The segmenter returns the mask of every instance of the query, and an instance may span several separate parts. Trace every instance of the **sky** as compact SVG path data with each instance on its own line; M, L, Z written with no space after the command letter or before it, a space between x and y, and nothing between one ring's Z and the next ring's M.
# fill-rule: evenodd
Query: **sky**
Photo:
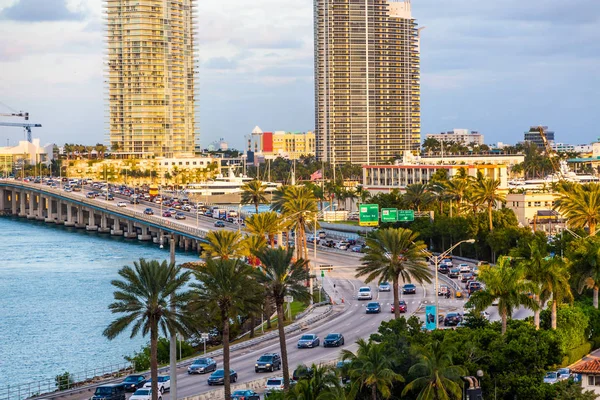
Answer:
M596 0L412 0L413 16L423 29L421 43L422 135L460 128L476 130L485 135L485 143L516 143L530 125L547 125L556 132L556 141L571 144L589 143L600 137L595 118L599 108L600 76L598 69L600 58L600 1ZM200 142L204 147L218 138L225 138L233 147L242 148L245 136L257 125L265 131L283 130L304 131L314 129L313 34L312 0L198 0L198 115ZM102 0L0 0L0 113L22 110L30 112L32 121L44 124L33 133L44 142L93 144L106 141L107 122L102 11ZM23 139L22 129L0 127L0 145Z

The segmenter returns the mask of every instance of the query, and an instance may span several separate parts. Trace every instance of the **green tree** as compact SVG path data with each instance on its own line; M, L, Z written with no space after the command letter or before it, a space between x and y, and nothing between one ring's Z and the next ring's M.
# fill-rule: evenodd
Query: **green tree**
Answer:
M346 399L344 389L340 383L340 379L336 372L332 367L323 365L317 365L313 364L310 368L312 373L305 378L300 379L296 384L291 387L285 398L291 400L341 400Z
M383 398L390 398L392 385L397 382L403 382L405 378L393 371L393 360L388 354L385 345L365 341L362 337L355 343L359 346L355 354L348 350L342 350L342 359L351 361L348 372L352 383L352 389L353 393L357 393L361 389L366 388L371 391L371 400L377 400L379 392Z
M493 227L492 210L496 207L498 203L505 203L505 195L499 192L500 181L487 178L482 180L477 181L473 189L473 198L477 203L486 204L488 213L489 223L489 230L492 231Z
M404 202L414 209L418 212L420 212L422 208L427 206L433 201L433 197L427 189L427 185L418 183L416 184L407 185L405 193L403 197Z
M251 234L266 237L273 248L275 245L275 237L282 230L280 221L281 219L277 213L272 211L251 215L245 222L246 226L245 230Z
M569 225L576 228L588 227L590 236L594 236L596 232L596 228L597 224L600 219L600 184L596 183L590 183L583 185L559 185L560 195L556 201L554 207L562 213L568 220Z
M202 249L207 253L207 258L219 258L223 259L238 258L242 257L244 254L243 238L241 234L234 231L219 230L215 231L210 231L206 236L206 241L201 244Z
M467 375L462 367L453 364L452 356L455 351L454 347L449 340L442 341L437 340L417 349L420 361L409 369L409 375L417 377L406 385L402 393L403 396L414 391L420 391L417 400L459 400L462 396L462 391L461 376Z
M241 204L254 204L256 214L260 213L259 212L259 205L268 203L266 195L265 187L261 181L257 179L255 179L243 185L241 189Z
M192 331L192 321L186 305L189 298L189 291L184 290L191 277L191 271L182 272L181 266L169 265L164 261L160 263L154 260L149 261L140 258L139 262L134 262L134 267L125 266L118 271L122 280L114 280L110 283L117 289L114 293L115 301L108 306L112 313L124 314L115 320L104 330L103 335L112 340L133 324L131 331L131 339L140 333L144 336L150 334L150 348L152 388L152 400L158 400L158 357L157 353L159 329L167 337L171 331L185 333Z
M410 282L414 279L418 283L431 282L431 272L427 265L424 251L426 247L424 243L417 240L418 235L410 230L402 228L390 228L377 231L368 238L366 244L365 254L362 258L362 266L357 269L356 277L366 276L365 282L369 283L377 278L379 283L391 280L393 285L394 306L395 318L399 318L399 284L400 278L405 282Z
M488 307L496 300L498 301L498 311L501 317L502 325L502 334L505 334L507 329L507 321L512 315L514 309L522 305L531 309L535 310L538 306L535 300L527 294L536 290L533 284L525 279L525 269L519 264L515 266L510 266L510 259L506 257L500 257L497 266L492 267L488 266L482 267L479 274L479 280L485 284L485 289L473 294L469 302L474 305L477 312L483 311Z
M262 268L258 270L257 281L264 286L267 294L275 303L278 322L279 337L282 359L284 386L286 390L289 389L289 370L285 337L284 324L284 312L283 308L284 302L284 297L288 295L293 296L295 300L300 301L308 300L311 297L303 283L308 278L307 267L307 261L300 259L293 263L293 249L274 248L266 248L261 252L255 253L261 263Z
M208 258L204 267L194 271L197 283L191 283L194 293L194 297L191 303L192 308L196 308L212 310L216 315L222 327L223 343L223 358L225 397L227 399L231 398L230 355L230 321L244 313L250 303L257 302L260 291L256 282L254 270L248 265L236 259L212 259Z
M599 306L598 298L600 283L600 239L596 237L590 237L577 240L573 242L569 249L569 259L572 260L577 286L580 294L585 287L593 290L593 305L597 310Z

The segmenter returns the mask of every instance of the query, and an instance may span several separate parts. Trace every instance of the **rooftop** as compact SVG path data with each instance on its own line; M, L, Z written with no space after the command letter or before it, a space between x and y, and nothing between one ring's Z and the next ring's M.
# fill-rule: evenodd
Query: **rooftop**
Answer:
M588 361L581 361L573 366L571 369L572 372L589 374L596 373L600 373L600 359L593 359Z

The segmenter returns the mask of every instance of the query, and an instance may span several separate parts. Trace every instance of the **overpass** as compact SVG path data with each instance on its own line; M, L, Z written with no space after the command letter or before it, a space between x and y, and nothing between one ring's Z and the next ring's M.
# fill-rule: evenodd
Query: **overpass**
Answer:
M112 202L96 199L88 199L81 193L66 192L49 186L13 180L0 180L0 211L5 215L9 215L88 230L143 241L150 241L161 244L167 244L172 237L180 247L186 250L198 250L200 242L204 240L209 230L191 226L182 222L165 218L155 215L146 215L140 210L117 206Z

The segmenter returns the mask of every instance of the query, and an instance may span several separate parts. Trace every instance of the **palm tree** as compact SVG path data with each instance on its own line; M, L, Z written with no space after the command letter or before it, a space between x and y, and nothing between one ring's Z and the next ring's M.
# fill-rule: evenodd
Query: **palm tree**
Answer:
M594 183L590 183L583 185L565 185L560 187L560 196L556 201L554 207L562 213L567 218L570 225L577 228L587 226L589 230L589 235L594 236L596 232L596 227L599 220L600 222L600 184Z
M380 283L391 280L393 284L394 308L395 318L400 318L398 293L400 277L405 282L415 281L420 283L431 282L431 272L427 266L425 253L426 245L421 241L416 241L419 234L403 228L390 228L376 231L371 237L367 238L365 253L362 259L362 266L357 269L356 277L367 276L365 280L366 284L378 278Z
M194 298L191 306L212 311L220 322L222 327L223 349L224 387L226 400L231 398L230 361L230 321L236 318L246 310L249 304L257 301L257 296L260 292L254 278L255 274L253 268L237 259L207 259L206 265L202 268L193 272L198 282L190 284L194 290Z
M201 244L202 248L207 254L207 258L219 258L224 259L235 258L239 258L243 256L244 248L242 244L243 238L241 234L235 231L217 230L219 231L209 231L206 237L207 242Z
M593 305L597 310L599 306L598 296L599 298L600 276L600 240L596 237L589 237L581 239L574 243L574 247L570 257L578 283L578 290L581 294L584 288L593 289Z
M345 395L339 396L344 393L344 389L340 383L340 379L336 373L335 369L330 366L312 364L310 368L312 373L309 377L301 379L284 395L279 397L291 400L337 400L344 399Z
M300 259L293 263L293 249L275 248L266 248L256 254L261 263L262 268L258 270L257 281L265 287L267 295L275 302L278 324L279 337L282 359L284 386L286 390L289 389L289 370L287 356L287 349L285 339L285 334L283 321L284 315L283 305L285 296L290 295L296 300L301 301L307 300L311 297L307 289L303 284L308 277L307 268L307 261Z
M498 203L505 203L505 195L498 192L498 189L501 181L492 179L486 178L485 179L477 181L473 189L473 198L475 202L487 205L490 232L493 230L492 212Z
M246 219L246 231L251 234L266 237L273 248L275 244L275 237L281 230L280 218L277 213L273 211L266 212L252 215Z
M124 266L118 273L123 280L114 280L110 283L117 289L114 293L115 302L109 305L110 312L124 314L115 320L102 333L111 341L133 324L131 331L131 339L141 333L143 337L150 333L150 353L152 388L152 400L158 400L158 361L157 354L159 329L166 336L171 332L188 333L192 328L192 321L186 307L190 292L184 290L191 276L191 271L182 272L181 266L169 265L164 261L160 263L154 260L150 261L141 258L138 262L134 262L134 267Z
M458 207L459 213L463 205L465 199L470 188L469 180L467 179L454 178L447 183L446 192L450 199L456 200ZM451 212L452 214L452 207Z
M302 250L304 250L304 258L308 259L306 247L306 231L307 227L315 225L317 220L317 211L318 213L317 201L312 191L305 186L289 186L284 189L282 187L282 197L273 202L273 206L280 207L280 212L287 221L286 225L296 233L296 244L297 259L302 258Z
M510 259L506 257L500 257L496 266L492 267L488 266L483 266L479 274L479 280L485 284L485 289L474 293L469 302L474 305L477 312L481 312L491 305L496 299L498 302L498 309L502 322L502 334L505 334L507 329L507 321L512 315L514 309L522 305L536 311L538 306L537 302L527 294L535 291L535 286L532 282L525 280L525 271L521 264L514 266L510 266Z
M425 207L433 201L433 196L427 190L427 185L419 183L415 184L407 185L405 195L404 193L403 199L411 208L416 209L417 212L420 212L422 207Z
M266 196L266 192L263 184L260 180L256 179L243 185L241 189L241 204L254 204L256 214L260 213L259 212L259 205L268 203Z
M409 375L418 377L407 384L402 393L402 397L413 391L419 391L418 400L449 400L454 399L458 400L462 398L462 391L461 376L466 375L465 371L462 367L454 365L452 361L453 347L446 341L442 342L436 340L417 350L420 358L420 361L409 369Z
M348 350L342 350L342 359L351 361L349 369L349 375L352 382L354 393L365 387L371 390L371 396L372 400L377 400L377 394L380 393L382 397L388 399L391 395L391 388L395 382L403 382L404 378L393 371L393 359L387 354L387 350L384 345L380 343L368 342L361 338L356 343L358 347L356 354Z

